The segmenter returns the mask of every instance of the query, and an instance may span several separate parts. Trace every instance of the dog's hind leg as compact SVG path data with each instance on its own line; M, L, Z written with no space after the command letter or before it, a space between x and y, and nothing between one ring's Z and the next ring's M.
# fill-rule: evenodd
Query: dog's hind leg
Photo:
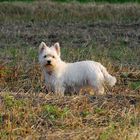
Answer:
M104 94L104 87L102 86L97 86L99 87L95 86L97 87L93 86L93 89L95 93L95 94L99 95L97 94L102 95Z

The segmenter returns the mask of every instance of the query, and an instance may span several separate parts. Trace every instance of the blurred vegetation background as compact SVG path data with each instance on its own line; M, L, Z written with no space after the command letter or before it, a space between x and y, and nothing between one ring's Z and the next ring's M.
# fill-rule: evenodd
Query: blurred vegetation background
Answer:
M139 4L140 0L51 0L49 1L63 2L79 2L83 3L92 2L101 2L114 3L119 3L132 2L132 3L137 2L138 2ZM0 2L9 1L7 2L21 1L29 2L36 1L40 1L38 0L0 0ZM43 1L47 1L49 0L45 0Z

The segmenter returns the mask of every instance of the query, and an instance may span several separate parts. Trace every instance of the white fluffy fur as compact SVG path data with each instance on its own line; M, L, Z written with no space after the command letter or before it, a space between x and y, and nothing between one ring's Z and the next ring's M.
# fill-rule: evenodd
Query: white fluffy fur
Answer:
M53 46L49 47L43 42L42 42L39 47L39 61L45 75L45 79L47 87L49 91L53 91L55 93L64 94L65 90L69 88L78 90L82 87L87 87L85 86L92 87L95 92L96 93L103 94L104 92L104 84L106 83L111 86L111 87L115 85L117 79L109 74L104 66L97 62L91 61L83 61L72 63L66 63L60 59L60 48L59 43L55 43ZM48 65L48 61L50 61L50 65Z

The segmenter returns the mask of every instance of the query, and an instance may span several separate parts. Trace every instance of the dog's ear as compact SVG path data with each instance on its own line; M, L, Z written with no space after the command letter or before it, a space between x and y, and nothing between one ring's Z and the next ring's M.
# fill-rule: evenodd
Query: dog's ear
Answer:
M55 49L58 55L60 56L60 45L57 41L53 46Z
M40 53L47 47L45 43L43 42L41 42L39 46L39 53Z

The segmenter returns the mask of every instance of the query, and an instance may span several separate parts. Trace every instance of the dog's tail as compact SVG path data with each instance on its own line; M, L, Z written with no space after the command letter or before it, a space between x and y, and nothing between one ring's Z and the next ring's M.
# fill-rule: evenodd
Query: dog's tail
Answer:
M105 81L109 86L113 87L117 81L115 77L110 75L107 71L105 67L101 65L100 66L101 72L103 73L105 80Z

